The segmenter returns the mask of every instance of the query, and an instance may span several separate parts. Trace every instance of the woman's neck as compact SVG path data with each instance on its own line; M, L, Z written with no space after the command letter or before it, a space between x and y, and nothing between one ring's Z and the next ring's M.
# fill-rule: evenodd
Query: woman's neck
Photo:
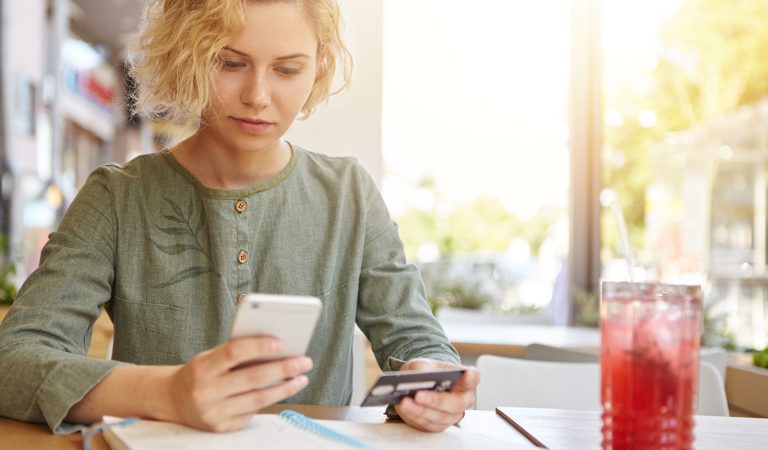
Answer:
M255 150L241 150L222 147L218 142L209 139L203 134L197 133L172 149L172 153L177 161L206 187L214 189L240 189L264 182L277 175L289 164L292 154L291 146L283 140L278 140L268 147Z

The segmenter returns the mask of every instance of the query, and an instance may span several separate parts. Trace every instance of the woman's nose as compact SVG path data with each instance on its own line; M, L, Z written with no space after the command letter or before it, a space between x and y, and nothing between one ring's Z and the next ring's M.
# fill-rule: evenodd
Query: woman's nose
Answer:
M241 94L241 101L245 104L260 108L267 106L270 102L271 98L267 77L261 74L257 74L247 80Z

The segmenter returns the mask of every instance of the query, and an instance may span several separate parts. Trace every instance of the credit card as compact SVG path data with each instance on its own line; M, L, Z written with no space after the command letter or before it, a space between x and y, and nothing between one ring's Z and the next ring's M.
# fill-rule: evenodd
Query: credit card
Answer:
M383 372L376 382L368 392L361 406L370 406L394 404L405 396L414 397L419 390L430 390L438 392L445 392L450 391L464 373L466 369L439 369L426 371L401 371Z

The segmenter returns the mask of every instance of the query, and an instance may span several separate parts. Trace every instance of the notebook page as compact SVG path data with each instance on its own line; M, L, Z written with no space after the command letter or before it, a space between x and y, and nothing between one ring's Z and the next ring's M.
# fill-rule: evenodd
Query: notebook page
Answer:
M262 449L296 450L301 449L324 450L349 449L346 446L296 427L280 416L271 414L261 414L254 417L245 429L231 433L213 433L196 430L177 424L142 420L133 425L105 429L105 439L111 434L119 438L128 450L157 450ZM314 420L318 424L362 442L374 448L382 450L479 449L489 450L502 449L531 449L533 445L514 440L492 437L455 427L451 427L441 433L430 433L422 432L402 423L368 424L342 421ZM123 447L113 447L113 450L123 450Z
M255 416L249 424L242 430L230 433L215 433L202 431L171 423L143 420L128 426L111 428L104 432L117 437L131 450L194 450L227 449L265 449L278 448L282 450L302 450L311 449L348 450L348 447L298 428L276 415L265 414Z
M381 450L424 450L437 449L441 450L476 449L490 450L503 449L530 449L535 448L531 444L509 439L492 437L455 427L450 427L441 433L429 433L419 431L405 424L397 423L375 424L358 423L342 421L314 420L322 425L349 436Z

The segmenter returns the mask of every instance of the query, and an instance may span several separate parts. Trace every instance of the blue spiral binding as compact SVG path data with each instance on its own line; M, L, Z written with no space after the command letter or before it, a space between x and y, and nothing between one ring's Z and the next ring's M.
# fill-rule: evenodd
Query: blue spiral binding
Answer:
M367 444L356 439L331 429L293 410L285 410L278 414L280 416L295 426L301 429L328 439L333 440L353 448L369 450L376 450L375 448Z
M91 450L91 442L94 436L98 433L102 431L107 428L113 427L130 425L135 423L139 420L134 417L128 417L116 422L108 424L104 422L100 422L87 429L84 436L83 443L83 450Z

